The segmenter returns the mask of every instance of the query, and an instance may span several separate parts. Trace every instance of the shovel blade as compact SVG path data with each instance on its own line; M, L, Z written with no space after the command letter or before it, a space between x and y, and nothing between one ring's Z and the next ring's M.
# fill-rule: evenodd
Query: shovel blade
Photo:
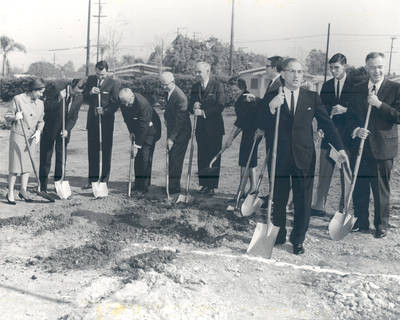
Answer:
M60 180L59 181L55 181L54 183L57 194L60 198L61 199L68 199L71 195L72 194L70 186L68 181Z
M260 209L264 202L262 199L257 196L257 194L249 194L246 198L241 207L241 212L243 216L249 216L259 209Z
M354 225L357 220L354 216L337 211L334 216L331 220L329 224L329 234L332 240L336 241L341 240L349 233L350 233Z
M108 191L107 184L104 182L100 182L96 181L98 182L92 182L92 190L95 198L100 198L107 197L108 195Z
M275 226L270 220L267 224L263 223L257 223L252 239L247 250L247 253L253 255L260 256L267 259L271 258L274 245L279 231L279 227Z

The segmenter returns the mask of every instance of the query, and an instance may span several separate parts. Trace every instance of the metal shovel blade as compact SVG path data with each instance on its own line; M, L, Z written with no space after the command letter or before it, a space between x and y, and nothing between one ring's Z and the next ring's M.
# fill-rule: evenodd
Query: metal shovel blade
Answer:
M188 203L192 201L192 197L188 194L187 195L181 194L179 194L178 199L177 197L176 203Z
M107 185L105 182L101 182L97 181L96 182L92 182L92 191L94 195L95 198L100 198L107 197L108 195L108 190Z
M275 226L271 221L267 224L263 223L257 223L255 231L254 231L252 239L247 250L247 253L253 255L260 256L267 259L270 259L272 255L272 251L279 231L279 227Z
M68 181L62 180L58 180L60 181L55 181L54 183L57 194L60 198L61 199L68 199L71 195L72 194L70 186Z
M337 211L334 216L331 220L328 227L329 231L329 234L332 240L336 241L341 240L349 233L350 233L354 225L357 220L357 218L349 214L347 214Z
M241 207L241 212L243 216L249 216L259 209L260 209L264 202L261 198L260 199L256 193L254 193L247 195L247 196Z

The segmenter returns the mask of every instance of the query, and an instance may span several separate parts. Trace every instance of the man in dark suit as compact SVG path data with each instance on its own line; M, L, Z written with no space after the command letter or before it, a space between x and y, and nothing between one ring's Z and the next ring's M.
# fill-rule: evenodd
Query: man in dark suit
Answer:
M225 134L222 114L225 104L225 94L223 84L214 79L210 79L210 65L205 62L200 62L196 64L195 74L198 80L192 87L191 91L189 107L191 112L197 116L196 139L198 147L198 168L200 191L213 196L215 193L214 189L218 187L221 157L216 160L213 166L217 168L215 175L206 174L204 169L207 169L212 159L221 149L223 135Z
M337 53L330 58L329 63L329 67L333 78L323 84L320 95L322 101L340 134L346 150L349 150L349 136L346 131L346 123L345 118L351 95L352 85L346 73L345 68L347 61L346 57L342 53ZM325 206L330 186L332 176L335 166L335 161L329 157L330 149L328 142L324 138L321 142L320 157L320 164L317 191L314 205L311 214L313 216L325 216ZM344 179L343 172L340 170L341 182L341 198L339 208L342 213L344 206ZM323 138L323 131L319 129L319 133Z
M276 175L273 204L273 223L280 228L275 244L283 244L286 240L286 209L290 188L290 180L292 184L294 204L294 225L290 237L290 241L293 245L293 254L304 254L303 244L308 227L311 208L314 169L315 165L315 154L312 125L313 117L317 119L328 140L340 153L344 160L348 160L340 137L326 110L323 106L317 93L300 88L303 78L303 66L296 59L290 58L283 61L282 66L282 74L285 84L284 89L267 94L266 100L269 106L261 128L265 131L269 147L272 148L274 134L276 109L281 106L278 141Z
M158 141L161 135L161 123L158 115L145 97L137 93L133 93L129 88L124 88L119 92L119 97L121 104L120 108L125 122L134 142L134 149L135 161L134 165L135 173L135 177L134 190L141 192L146 193L151 183L151 175L153 155L156 141Z
M187 97L180 88L176 86L173 74L170 72L165 72L161 74L160 79L162 86L166 92L166 106L164 114L167 130L167 138L169 162L169 193L172 194L180 193L180 182L185 155L191 134L191 124L189 114Z
M369 76L369 80L358 85L354 86L352 98L350 102L349 115L349 131L353 140L351 156L353 166L357 155L360 139L366 139L356 185L353 194L354 214L358 219L353 229L354 231L369 232L369 215L370 187L373 191L375 215L374 213L375 238L385 237L389 219L390 187L390 176L393 165L393 159L398 153L398 130L397 125L400 121L400 85L384 78L384 69L385 61L383 53L373 52L366 56L366 68ZM372 106L368 129L363 129L365 121L368 105Z
M87 120L88 142L89 177L89 184L83 188L91 188L91 183L99 180L99 116L101 114L102 134L102 176L100 179L103 182L108 182L110 175L114 125L115 112L118 108L118 96L120 86L118 82L107 75L108 69L108 65L106 61L99 61L96 65L96 74L88 77L84 91L84 102L89 105ZM98 99L99 93L101 96L101 106L99 106Z
M80 107L83 101L82 93L84 84L83 80L75 79L64 88L54 87L45 102L45 112L44 121L45 123L40 144L40 160L39 175L41 191L47 192L48 177L51 166L51 161L54 147L55 149L55 162L54 181L60 180L62 173L62 136L65 135L66 150L70 139L71 131L75 124ZM62 100L65 99L65 121L66 123L65 132L62 132Z

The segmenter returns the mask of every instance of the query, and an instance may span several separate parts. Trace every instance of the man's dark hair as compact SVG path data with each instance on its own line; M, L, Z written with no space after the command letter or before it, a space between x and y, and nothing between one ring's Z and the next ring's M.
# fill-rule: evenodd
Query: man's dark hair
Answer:
M237 83L238 87L242 90L247 90L247 86L245 80L240 78L238 80L237 78Z
M347 64L347 60L345 56L344 55L340 53L337 53L331 57L329 61L329 64L336 63L340 63L341 65L345 65Z
M268 58L267 58L271 63L271 67L274 68L274 66L277 70L277 72L281 72L282 70L282 66L283 58L280 56L273 56Z
M109 67L108 64L105 60L100 60L102 61L97 62L95 66L98 70L102 70L105 69L107 72Z
M373 59L379 57L385 58L385 55L383 53L379 52L370 52L366 57L365 61L366 63L369 59Z
M78 78L74 78L76 79L73 79L71 83L71 87L74 88L75 88L77 85L79 89L82 89L84 86L84 82L82 81L83 82L79 82L82 80Z

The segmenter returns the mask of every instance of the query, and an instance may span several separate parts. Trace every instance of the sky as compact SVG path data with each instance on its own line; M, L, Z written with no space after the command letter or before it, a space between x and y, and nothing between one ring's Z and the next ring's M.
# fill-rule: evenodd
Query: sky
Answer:
M349 64L356 66L364 65L364 58L369 51L380 51L386 53L388 62L392 36L399 36L393 43L394 49L391 70L400 74L400 0L235 0L234 48L270 55L292 56L304 60L311 48L326 50L326 36L329 22L331 26L331 37L329 55L340 52L347 56ZM228 43L230 39L232 0L100 0L104 3L102 12L101 35L114 31L121 37L120 54L131 54L146 59L155 46L163 40L167 47L178 31L191 37L202 39L214 36ZM8 56L12 65L26 70L32 62L41 60L63 65L70 59L77 68L83 65L87 59L85 49L79 49L60 51L48 51L54 49L81 47L86 46L88 5L88 0L0 0L0 35L6 35L27 47L27 53L13 53ZM94 45L97 39L97 19L92 17L91 28L91 40ZM92 15L97 15L98 0L92 0ZM91 62L96 59L96 49L92 48Z

